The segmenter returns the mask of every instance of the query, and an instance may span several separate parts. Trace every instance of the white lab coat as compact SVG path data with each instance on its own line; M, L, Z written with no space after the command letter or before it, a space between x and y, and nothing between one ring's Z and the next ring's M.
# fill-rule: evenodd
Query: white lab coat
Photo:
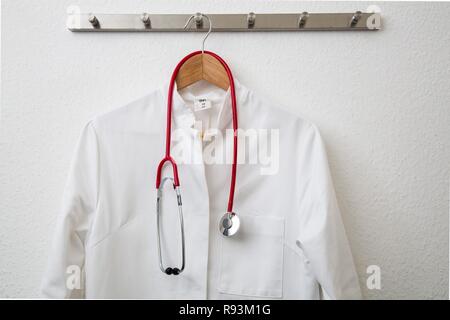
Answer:
M218 162L201 163L213 146L217 150L231 147L231 137L216 138L231 127L230 93L201 81L174 94L173 133L172 154L178 163L184 214L186 245L186 269L177 276L163 274L159 268L156 231L156 167L164 155L167 84L140 99L88 122L81 135L72 164L58 221L54 244L42 285L43 296L55 298L74 297L98 298L203 299L320 299L320 287L325 296L334 299L359 299L361 295L357 276L335 196L323 143L317 128L305 120L271 105L235 80L239 126L242 130L240 142L249 129L273 134L264 147L264 141L240 151L234 208L241 221L241 228L235 236L227 239L219 233L219 220L226 211L229 189L231 165ZM180 236L175 197L168 186L163 194L162 249L165 266L180 266ZM207 97L211 104L208 110L194 111L193 99ZM249 160L260 152L265 153L273 157ZM196 118L202 121L204 134L202 139ZM163 174L171 177L172 171L168 166ZM181 160L187 150L191 161ZM82 276L80 285L73 279L78 275Z

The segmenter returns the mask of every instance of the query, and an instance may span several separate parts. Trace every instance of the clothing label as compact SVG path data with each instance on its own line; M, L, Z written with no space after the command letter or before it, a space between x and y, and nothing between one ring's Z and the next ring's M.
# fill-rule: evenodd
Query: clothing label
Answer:
M210 100L209 100L205 98L196 98L194 101L194 111L200 111L210 109L212 105Z

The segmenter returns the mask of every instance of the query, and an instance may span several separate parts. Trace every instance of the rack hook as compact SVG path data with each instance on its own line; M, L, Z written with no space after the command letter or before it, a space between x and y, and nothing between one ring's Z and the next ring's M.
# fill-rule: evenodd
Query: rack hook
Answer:
M247 16L247 23L249 28L254 26L255 24L256 18L256 14L254 12L250 12Z
M202 44L202 55L204 52L205 42L212 30L212 23L210 18L205 14L200 13L196 13L195 15L190 16L183 28L186 29L190 24L192 20L194 20L197 26L197 28L201 27L203 23L203 17L204 17L208 20L209 24L209 29L207 33L203 39Z
M357 24L361 17L362 13L361 11L356 11L353 15L350 22L350 26L353 27Z
M96 16L92 14L91 13L88 17L88 20L94 28L98 28L100 25L98 20Z
M309 13L307 12L303 12L302 14L301 12L298 23L299 28L303 28L304 27L309 16Z
M200 13L196 13L194 17L194 21L195 21L197 27L201 27L203 24L203 15Z
M148 13L143 13L140 18L143 23L144 23L145 27L150 27L151 25L151 21L150 17Z

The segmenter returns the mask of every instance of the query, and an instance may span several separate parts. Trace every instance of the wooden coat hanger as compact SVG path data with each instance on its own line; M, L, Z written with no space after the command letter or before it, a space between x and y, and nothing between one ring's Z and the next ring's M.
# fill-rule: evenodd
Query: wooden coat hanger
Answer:
M184 28L188 26L194 18L201 22L203 16L209 21L209 30L202 42L202 54L196 55L187 60L180 69L176 78L177 90L180 90L189 86L201 80L204 80L224 90L228 90L230 83L226 70L216 58L208 54L204 54L204 44L212 29L212 24L209 17L198 12L197 14L190 17Z

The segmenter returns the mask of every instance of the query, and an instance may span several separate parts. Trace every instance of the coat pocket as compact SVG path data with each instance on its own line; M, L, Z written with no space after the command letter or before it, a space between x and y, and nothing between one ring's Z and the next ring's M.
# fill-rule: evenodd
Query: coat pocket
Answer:
M271 298L282 298L283 268L284 228L284 219L280 217L252 215L240 215L239 216L241 223L240 229L237 234L229 238L223 237L220 244L221 256L219 282L219 292L229 294Z

